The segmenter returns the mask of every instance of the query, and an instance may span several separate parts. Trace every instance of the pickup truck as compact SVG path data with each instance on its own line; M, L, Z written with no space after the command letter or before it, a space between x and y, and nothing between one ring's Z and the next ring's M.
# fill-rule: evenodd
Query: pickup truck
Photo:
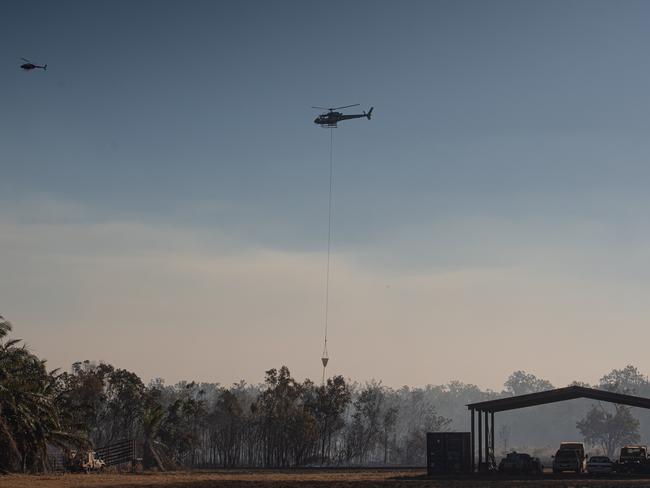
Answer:
M644 445L629 445L621 448L618 464L616 468L618 472L631 473L646 473L650 472L650 459L648 455L648 448Z

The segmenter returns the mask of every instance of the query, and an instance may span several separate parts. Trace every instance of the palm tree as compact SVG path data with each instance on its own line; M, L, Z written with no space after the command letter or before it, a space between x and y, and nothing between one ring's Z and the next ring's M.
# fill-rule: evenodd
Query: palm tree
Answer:
M154 464L161 471L165 471L165 467L160 455L156 447L157 441L162 423L165 417L165 412L161 405L152 400L150 405L145 409L142 422L144 440L143 447L143 459L146 468Z
M5 319L0 314L0 471L4 472L18 470L22 463L22 456L15 438L10 423L8 404L13 400L8 385L9 372L7 366L11 363L8 360L9 353L18 341L9 341L5 343L4 340L12 329L11 323Z
M57 371L48 372L44 361L30 352L25 345L20 345L20 339L5 340L13 327L8 321L0 316L0 471L44 471L48 466L48 446L56 446L66 448L72 445L84 445L84 438L65 432L61 425L60 417L55 404L57 379Z

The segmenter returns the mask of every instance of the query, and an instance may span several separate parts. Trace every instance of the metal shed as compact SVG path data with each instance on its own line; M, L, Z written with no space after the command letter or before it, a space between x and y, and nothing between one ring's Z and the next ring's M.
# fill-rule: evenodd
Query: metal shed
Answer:
M650 409L650 398L635 396L579 386L569 386L563 388L468 404L471 418L471 443L472 465L480 469L488 469L495 466L494 448L495 444L494 413L499 412L581 398L586 398L635 407Z

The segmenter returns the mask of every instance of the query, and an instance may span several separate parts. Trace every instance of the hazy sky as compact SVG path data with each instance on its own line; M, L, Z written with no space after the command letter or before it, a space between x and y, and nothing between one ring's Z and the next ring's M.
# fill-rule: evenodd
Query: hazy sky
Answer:
M522 368L561 386L575 379L592 382L611 369L631 362L648 373L647 343L650 339L650 192L650 3L641 1L297 1L59 2L4 1L0 3L0 312L14 323L16 332L54 367L85 359L105 360L149 378L258 382L266 369L287 364L297 378L320 378L326 246L329 132L314 125L312 105L375 105L374 119L345 122L334 133L334 228L328 372L358 379L382 378L387 385L440 383L456 379L498 389L511 371ZM48 65L47 71L21 72L20 56Z

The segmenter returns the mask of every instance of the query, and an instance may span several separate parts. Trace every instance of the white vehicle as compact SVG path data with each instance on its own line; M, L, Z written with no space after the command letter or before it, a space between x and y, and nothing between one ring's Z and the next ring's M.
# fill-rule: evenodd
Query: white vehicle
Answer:
M563 451L570 450L577 451L580 458L586 459L585 452L584 442L570 441L572 442L561 442L559 450Z
M92 471L99 471L103 470L106 466L106 464L103 460L96 457L96 453L93 451L88 451L85 459L83 463L83 467L87 472Z
M69 468L73 471L82 471L88 473L94 471L103 471L107 464L101 459L97 458L95 451L90 450L88 451L74 451L70 451L69 460Z
M613 462L606 456L592 456L587 462L587 470L589 474L611 474L613 471Z

